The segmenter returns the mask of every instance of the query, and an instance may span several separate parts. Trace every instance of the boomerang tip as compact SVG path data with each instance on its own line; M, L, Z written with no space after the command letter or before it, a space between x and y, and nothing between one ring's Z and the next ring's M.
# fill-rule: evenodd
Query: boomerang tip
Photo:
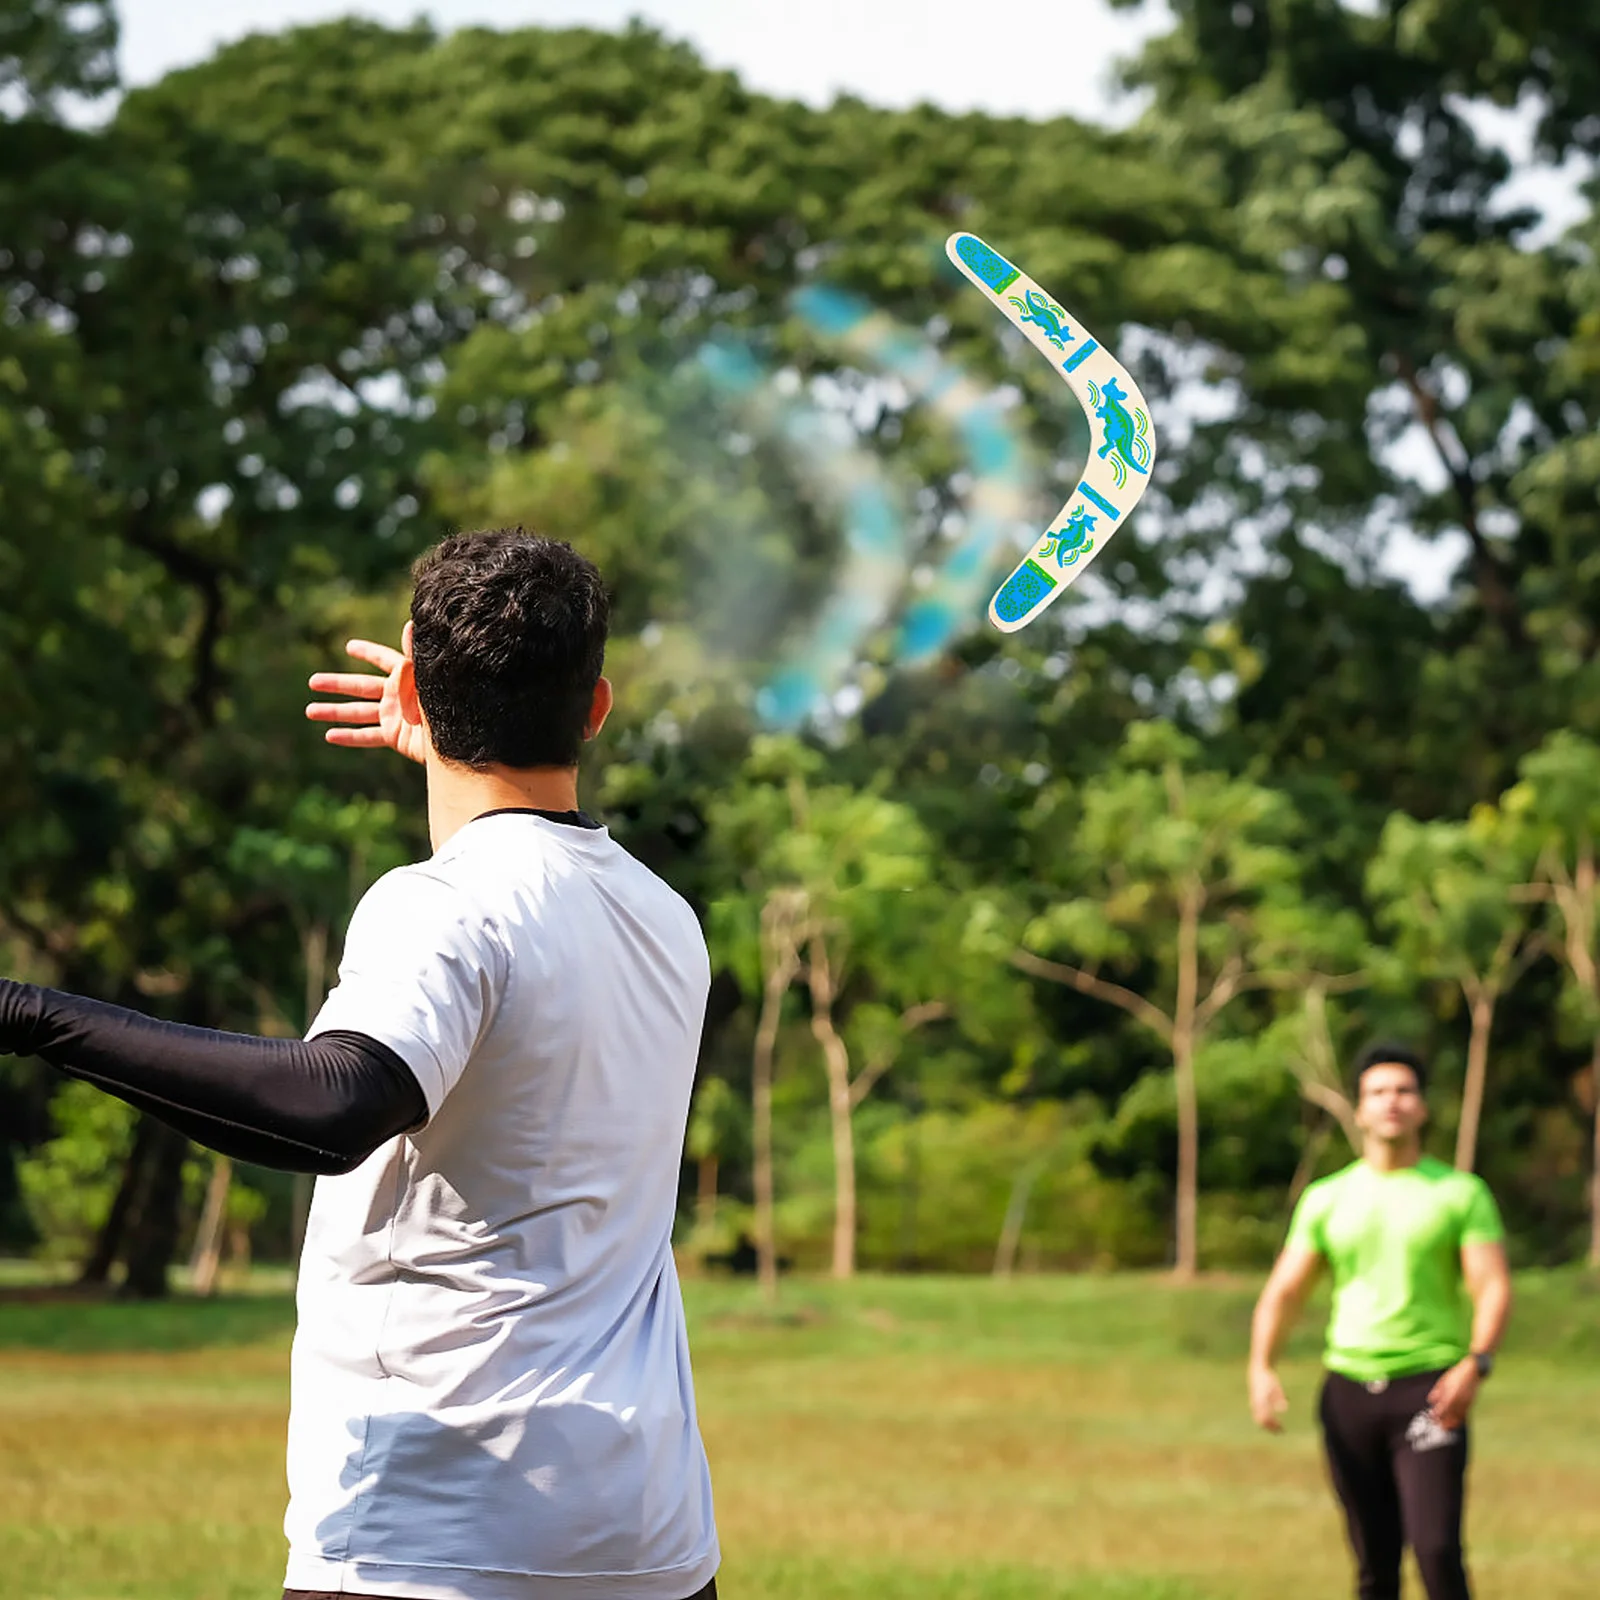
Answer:
M1000 294L1022 276L1021 271L976 235L968 232L955 232L948 237L946 247L950 259L967 274L996 294Z
M988 614L991 622L1000 632L1011 633L1019 631L1037 616L1058 594L1062 583L1030 556L1022 561L1001 586L991 601Z

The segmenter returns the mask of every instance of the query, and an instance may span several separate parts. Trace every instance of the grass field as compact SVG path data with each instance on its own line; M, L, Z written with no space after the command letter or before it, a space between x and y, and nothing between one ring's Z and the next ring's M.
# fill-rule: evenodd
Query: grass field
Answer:
M726 1600L1328 1600L1348 1594L1347 1562L1309 1425L1316 1378L1314 1328L1300 1335L1285 1370L1294 1407L1289 1435L1275 1441L1252 1431L1242 1404L1242 1362L1252 1285L1208 1284L1181 1290L1157 1279L868 1279L842 1290L813 1283L788 1285L778 1316L763 1313L744 1284L689 1285L702 1419L716 1479ZM264 1600L281 1578L282 1447L291 1305L281 1294L143 1308L0 1301L0 1595L31 1600ZM1588 1600L1600 1590L1600 1287L1573 1275L1521 1278L1518 1317L1502 1366L1480 1401L1470 1529L1479 1600Z

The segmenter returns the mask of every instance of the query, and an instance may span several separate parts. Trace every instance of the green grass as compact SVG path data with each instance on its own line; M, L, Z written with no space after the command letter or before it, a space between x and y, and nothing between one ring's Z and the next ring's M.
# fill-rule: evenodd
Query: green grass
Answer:
M703 1422L716 1479L727 1600L1330 1600L1349 1594L1348 1566L1309 1424L1316 1383L1315 1326L1298 1335L1285 1368L1293 1405L1289 1435L1276 1441L1253 1432L1243 1409L1241 1360L1254 1284L1207 1284L1183 1290L1155 1278L868 1279L842 1289L810 1282L789 1285L776 1315L763 1310L746 1284L696 1283L688 1287ZM154 1307L0 1301L0 1594L46 1600L256 1600L274 1594L281 1575L282 1448L291 1303L281 1292ZM1600 1289L1574 1274L1521 1277L1517 1321L1501 1368L1480 1403L1470 1531L1479 1600L1588 1600L1600 1578Z

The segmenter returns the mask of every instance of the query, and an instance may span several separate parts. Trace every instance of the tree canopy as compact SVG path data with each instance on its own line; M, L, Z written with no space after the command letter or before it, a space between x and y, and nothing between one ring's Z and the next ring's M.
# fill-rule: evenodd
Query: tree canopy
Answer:
M326 982L343 918L377 872L426 849L416 772L325 748L301 718L302 684L354 635L397 633L411 560L446 528L524 523L580 544L614 587L617 713L585 779L587 803L708 917L717 963L684 1225L715 1212L727 1244L761 1195L750 1138L770 1138L774 1261L965 1266L1256 1259L1292 1186L1344 1156L1327 1062L1369 1028L1403 1028L1436 1057L1435 1136L1496 1183L1525 1259L1565 1258L1597 1217L1590 820L1576 800L1600 691L1599 283L1590 195L1573 222L1525 199L1491 113L1518 107L1545 162L1600 154L1600 36L1587 8L1493 0L1173 0L1173 26L1128 67L1146 107L1130 127L772 99L651 28L436 32L354 20L254 37L114 101L112 8L27 0L0 28L0 947L8 970L212 1026L294 1029ZM778 382L836 417L910 505L902 602L964 530L971 467L938 416L791 312L794 291L823 283L867 299L1007 402L1047 512L1076 480L1087 445L1080 419L947 266L941 242L958 227L994 240L1120 352L1155 405L1161 464L1137 518L1066 604L1008 639L974 622L930 667L897 664L887 629L867 641L854 687L794 740L767 743L755 691L820 614L849 560L836 511L794 457L694 377L707 340L737 338ZM76 1254L90 1275L156 1293L198 1222L201 1185L184 1142L24 1063L0 1063L0 1233L6 1246ZM243 1170L262 1200L261 1248L287 1253L296 1221L290 1184Z

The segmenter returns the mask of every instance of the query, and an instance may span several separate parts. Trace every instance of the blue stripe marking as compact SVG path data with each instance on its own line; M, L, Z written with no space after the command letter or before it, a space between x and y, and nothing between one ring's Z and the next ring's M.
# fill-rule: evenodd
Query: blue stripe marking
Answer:
M1119 519L1120 511L1087 483L1079 485L1079 492L1114 521Z
M1088 358L1098 347L1097 341L1089 339L1070 355L1062 364L1063 370L1068 373L1072 372Z

